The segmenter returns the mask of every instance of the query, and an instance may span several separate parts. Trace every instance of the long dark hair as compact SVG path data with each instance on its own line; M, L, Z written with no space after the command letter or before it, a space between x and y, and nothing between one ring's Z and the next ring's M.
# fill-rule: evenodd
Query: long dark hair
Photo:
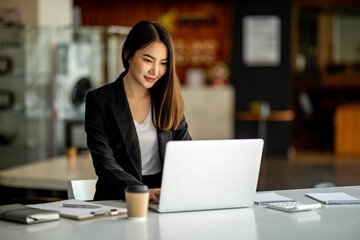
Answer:
M166 45L168 52L167 71L155 84L150 90L150 93L152 98L155 114L154 124L157 129L164 130L176 129L179 125L183 117L184 105L180 87L180 83L175 71L175 63L173 43L172 39L168 31L160 23L145 21L141 21L134 26L129 33L123 45L122 52L122 60L126 73L129 69L129 61L136 51L145 47L156 41L161 41Z

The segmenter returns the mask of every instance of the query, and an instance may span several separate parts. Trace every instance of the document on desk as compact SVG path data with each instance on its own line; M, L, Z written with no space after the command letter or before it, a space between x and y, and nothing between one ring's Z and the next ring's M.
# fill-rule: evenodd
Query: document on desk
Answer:
M27 205L27 206L40 209L58 211L61 217L73 219L78 220L83 220L109 216L122 215L126 214L127 212L126 208L120 208L102 205L73 199L68 199L70 200L65 200L47 203Z

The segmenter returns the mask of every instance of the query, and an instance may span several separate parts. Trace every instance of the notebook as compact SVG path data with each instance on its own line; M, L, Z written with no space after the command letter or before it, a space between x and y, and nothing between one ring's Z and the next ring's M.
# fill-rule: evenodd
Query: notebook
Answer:
M324 204L331 205L339 205L356 204L360 204L360 199L357 198L343 192L334 192L330 193L308 193L305 195L316 200Z
M230 208L249 207L253 205L257 184L263 147L263 139L234 139L232 140L204 140L182 141L171 141L167 143L166 147L160 197L159 204L150 204L150 209L154 210L161 213L172 212Z
M28 224L31 224L51 221L55 221L60 219L59 212L55 211L51 211L38 209L26 206L27 205L17 204L7 204L9 205L4 205L0 206L0 219L17 222Z
M254 201L258 204L261 205L266 205L271 203L286 202L296 202L298 201L287 197L282 196L274 192L258 192L260 193L256 193Z

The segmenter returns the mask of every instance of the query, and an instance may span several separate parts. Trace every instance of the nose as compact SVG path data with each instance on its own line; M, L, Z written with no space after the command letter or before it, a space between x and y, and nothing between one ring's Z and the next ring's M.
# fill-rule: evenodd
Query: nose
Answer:
M151 70L150 68L150 73L155 76L159 75L158 74L159 68L158 64L153 64Z

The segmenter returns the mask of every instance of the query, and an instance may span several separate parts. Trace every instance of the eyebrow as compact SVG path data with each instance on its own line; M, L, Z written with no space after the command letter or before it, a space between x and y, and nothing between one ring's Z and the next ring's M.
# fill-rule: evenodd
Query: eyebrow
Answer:
M142 55L150 58L154 60L156 59L152 56L148 54L144 54ZM168 58L160 60L163 61L167 60L166 61L169 59Z

